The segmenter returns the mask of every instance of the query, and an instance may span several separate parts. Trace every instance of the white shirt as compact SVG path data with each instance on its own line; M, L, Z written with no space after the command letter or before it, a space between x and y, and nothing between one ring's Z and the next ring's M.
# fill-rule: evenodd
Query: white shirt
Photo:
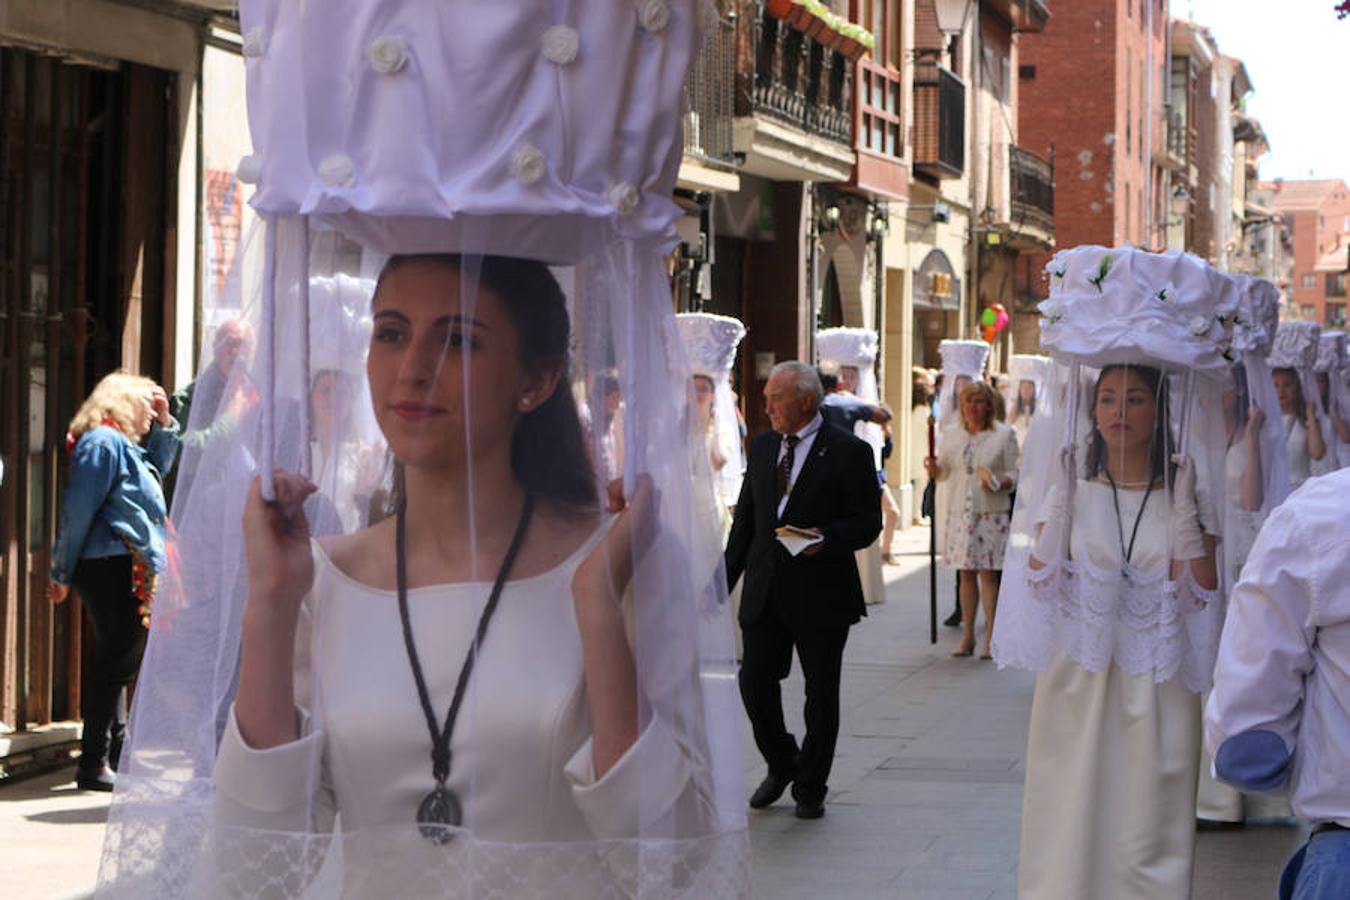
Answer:
M1206 709L1206 736L1218 777L1240 787L1288 793L1295 813L1313 822L1335 821L1350 827L1350 652L1350 517L1344 500L1350 493L1350 470L1310 480L1270 516L1256 542L1231 599L1216 666L1214 688Z
M814 442L814 438L824 424L821 414L817 412L813 419L802 429L795 433L799 440L794 450L794 458L788 488L778 503L777 516L781 520L792 490L795 485ZM776 459L780 464L787 451L787 442L785 438L780 441L780 449Z

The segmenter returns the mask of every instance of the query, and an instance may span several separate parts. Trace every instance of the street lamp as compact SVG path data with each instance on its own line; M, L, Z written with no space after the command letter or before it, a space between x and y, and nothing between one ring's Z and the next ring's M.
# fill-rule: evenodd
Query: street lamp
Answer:
M969 0L935 0L937 26L940 32L949 37L958 37L964 30L966 21L968 17L970 4Z
M955 50L957 42L964 31L969 14L970 6L970 0L934 0L938 30L946 37L951 57L955 58Z

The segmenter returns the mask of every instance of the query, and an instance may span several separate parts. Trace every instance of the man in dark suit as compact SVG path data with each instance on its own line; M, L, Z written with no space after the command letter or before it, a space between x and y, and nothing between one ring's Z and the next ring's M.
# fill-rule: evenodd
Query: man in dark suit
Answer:
M731 587L745 573L739 616L743 637L743 659L739 676L740 689L757 745L768 764L769 773L750 798L751 808L764 808L776 801L791 783L799 818L821 817L839 726L839 692L842 657L849 627L866 614L854 553L874 542L882 527L879 489L871 446L846 431L825 424L819 412L823 392L815 369L796 361L776 365L764 390L765 406L773 430L756 436L750 444L747 469L726 551L726 569ZM785 727L779 682L788 675L794 647L804 675L806 732L800 747ZM794 556L778 537L784 525L820 538Z

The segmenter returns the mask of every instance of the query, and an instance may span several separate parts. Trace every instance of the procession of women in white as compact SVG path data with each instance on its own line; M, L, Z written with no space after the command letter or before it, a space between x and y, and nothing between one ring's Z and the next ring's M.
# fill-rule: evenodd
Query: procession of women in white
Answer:
M703 25L698 0L590 0L477 6L457 17L426 1L242 0L253 155L241 165L260 221L219 312L253 322L260 352L228 391L255 400L238 428L216 432L188 463L204 474L174 499L179 566L162 587L108 829L99 894L134 897L743 898L751 892L736 654L720 547L746 464L732 373L744 325L725 316L673 314L664 260L673 247L682 86ZM1011 472L976 465L975 435L959 436L969 383L985 379L988 344L945 341L941 436L950 464L937 515L982 509L980 570L1003 560L993 658L1039 672L1031 716L1019 886L1022 898L1186 898L1203 753L1201 700L1225 665L1224 613L1263 523L1299 482L1350 463L1350 394L1345 339L1308 323L1279 323L1272 285L1222 273L1186 254L1081 246L1050 262L1039 356L1011 359L1010 428L984 420ZM856 393L876 404L877 334L851 328L819 336L820 357L857 372ZM1211 751L1254 725L1227 715L1244 705L1218 692L1210 710ZM1201 810L1240 821L1246 800L1209 781ZM876 545L857 557L873 600L885 594ZM880 430L858 427L882 466ZM978 489L1004 499L961 506Z

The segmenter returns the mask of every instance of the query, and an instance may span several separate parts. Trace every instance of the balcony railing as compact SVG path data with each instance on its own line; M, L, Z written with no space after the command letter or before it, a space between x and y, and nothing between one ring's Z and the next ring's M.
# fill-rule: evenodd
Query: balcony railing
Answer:
M713 31L705 36L701 50L691 65L685 84L688 111L684 119L684 153L718 164L733 165L733 133L735 70L735 30L733 21L719 19Z
M914 169L936 178L958 178L964 173L965 157L965 117L966 87L963 81L947 69L930 63L916 65L914 76Z
M766 13L764 1L757 2L755 33L756 62L751 97L754 113L762 113L813 134L846 144L852 145L853 93L853 66L846 57L820 44L800 31Z
M1035 154L1016 146L1010 146L1011 214L1014 222L1027 224L1051 235L1054 231L1054 203L1053 166Z
M1181 111L1173 109L1169 111L1168 116L1167 148L1170 155L1185 164L1188 160L1187 151L1187 129L1185 117Z

